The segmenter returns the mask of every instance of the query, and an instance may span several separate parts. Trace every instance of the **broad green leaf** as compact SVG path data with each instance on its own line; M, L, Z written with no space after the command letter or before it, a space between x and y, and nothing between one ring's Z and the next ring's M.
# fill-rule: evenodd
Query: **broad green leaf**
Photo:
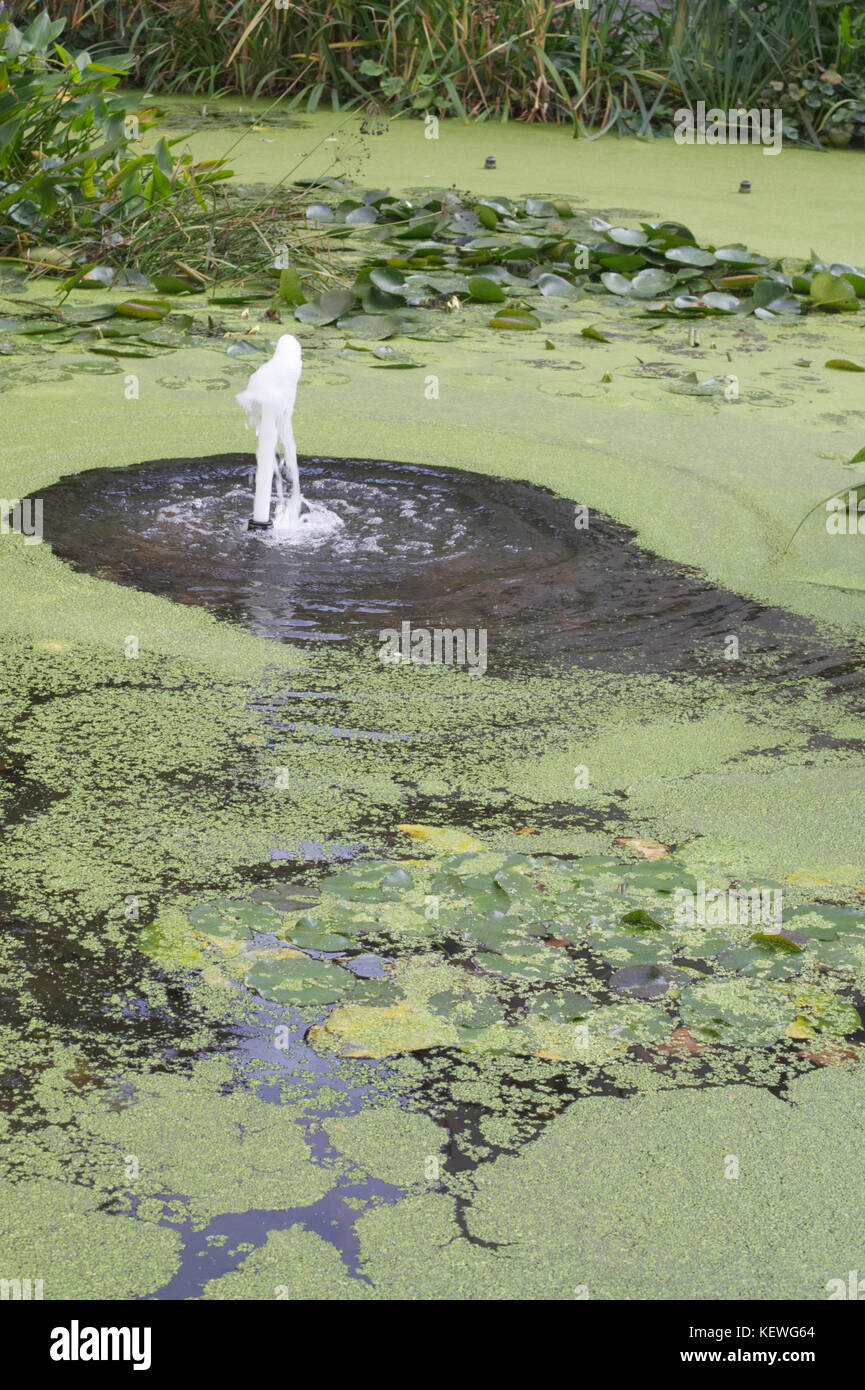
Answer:
M847 279L834 275L828 271L816 272L811 281L810 295L817 307L832 311L842 311L857 310L859 306L855 290Z
M496 303L505 302L507 297L501 286L492 279L482 276L471 276L468 281L469 292L474 300L481 302Z
M674 246L665 252L665 258L679 264L695 267L707 267L715 264L715 257L712 253L692 245Z

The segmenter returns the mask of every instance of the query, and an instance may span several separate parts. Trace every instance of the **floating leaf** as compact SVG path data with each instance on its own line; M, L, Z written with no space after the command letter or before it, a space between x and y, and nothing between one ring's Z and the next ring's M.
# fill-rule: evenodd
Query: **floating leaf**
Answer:
M353 291L341 289L327 291L319 299L300 304L295 312L295 317L302 322L321 325L332 323L346 314L356 301L356 297Z
M120 316L134 319L161 320L171 311L171 305L169 301L140 299L125 301L114 306L114 312Z
M370 272L370 281L382 291L391 295L404 295L407 288L406 277L397 269L390 266L374 267Z
M828 271L820 271L813 276L810 287L810 297L819 308L834 311L846 311L858 309L858 301L856 293L849 281Z
M197 964L201 956L201 951L193 935L177 915L169 913L145 927L137 934L137 947L164 968L189 967Z
M286 1004L321 1004L330 1003L347 996L353 984L352 977L338 966L330 963L305 957L293 957L288 959L271 960L255 965L246 975L246 984L267 999Z
M703 303L709 307L721 313L734 313L741 307L740 302L735 296L714 291L710 291L703 295Z
M827 360L824 364L826 368L854 372L865 372L865 367L862 366L847 358L835 358ZM849 462L859 461L860 456L865 455L865 451L860 451L860 454Z
M643 909L635 909L623 915L620 919L621 924L630 927L634 927L640 929L659 929L662 925L653 918Z
M490 320L490 326L494 328L520 331L536 329L540 327L540 320L528 311L500 311L495 317Z
M397 829L414 839L418 839L432 846L438 854L444 855L457 854L473 851L480 851L483 847L479 841L461 831L448 828L417 824L398 824Z
M631 281L621 274L614 272L605 272L600 277L603 285L612 293L619 295L626 295L631 293Z
M572 296L575 291L574 285L563 277L548 272L539 276L536 283L537 287L544 296Z
M715 264L715 257L712 253L692 245L673 246L665 252L665 258L679 264L695 267L707 267Z
M202 289L201 285L190 279L185 279L170 275L157 275L152 277L153 287L162 294L178 295L198 292Z
M795 1015L795 1005L777 989L755 980L743 979L735 980L713 979L693 984L682 992L680 1004L683 1021L694 1036L715 1038L724 1043L766 1045L784 1036Z
M468 281L468 288L472 298L480 302L504 302L507 297L500 285L490 278L478 275L470 277Z

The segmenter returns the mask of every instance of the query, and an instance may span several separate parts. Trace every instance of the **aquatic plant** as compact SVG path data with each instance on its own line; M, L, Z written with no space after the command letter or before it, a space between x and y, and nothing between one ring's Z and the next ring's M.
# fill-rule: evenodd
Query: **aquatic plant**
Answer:
M255 0L241 0L216 14L209 1L148 0L130 7L121 0L97 0L85 10L73 0L50 0L51 14L68 16L88 45L110 43L128 52L133 80L152 90L215 94L271 95L313 111L323 103L335 110L370 101L405 114L572 122L578 135L593 127L646 134L667 124L674 105L699 100L725 109L753 102L771 81L792 82L833 62L843 73L862 74L865 61L861 19L851 6L820 5L813 0L769 0L759 6L725 0L687 0L652 13L630 0L594 0L590 8L565 0L457 0L371 0L363 5L333 0L281 7ZM793 134L819 143L820 137L799 104ZM35 8L34 0L19 0L22 14Z
M743 885L706 892L673 856L635 862L600 855L571 860L474 848L453 854L433 843L431 859L360 862L322 880L312 903L292 915L262 892L258 902L219 899L198 904L187 917L144 928L138 944L165 968L209 965L277 1004L339 1006L309 1032L314 1043L349 1056L379 1057L434 1047L453 1047L469 1053L513 1053L596 1065L634 1046L676 1053L687 1036L689 1053L721 1045L749 1049L794 1042L837 1042L861 1031L860 1015L849 996L865 972L865 919L860 912L814 901L777 914L780 885Z
M152 151L142 152L139 137L157 123L161 113L155 108L143 109L115 89L130 67L128 59L95 62L87 51L72 53L58 41L66 20L51 20L44 10L22 31L0 11L0 247L26 250L32 263L72 264L71 257L57 254L57 243L104 254L126 245L135 226L146 219L149 236L155 236L166 219L177 219L188 202L205 208L204 191L230 175L219 160L195 164L187 154L176 160L166 139L159 140ZM40 239L53 242L43 256L36 244Z

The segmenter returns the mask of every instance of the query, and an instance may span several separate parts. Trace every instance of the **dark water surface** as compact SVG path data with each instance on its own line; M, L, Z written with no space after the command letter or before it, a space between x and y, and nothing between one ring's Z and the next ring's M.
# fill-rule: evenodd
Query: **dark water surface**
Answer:
M233 454L197 459L159 460L124 469L98 469L63 478L43 494L45 538L56 554L79 570L207 609L217 616L282 641L337 642L355 638L375 641L385 627L487 629L489 673L494 675L522 665L551 662L622 671L711 670L731 678L762 656L777 674L849 677L861 664L822 640L808 621L714 587L694 571L658 558L635 544L630 530L594 511L585 530L575 528L575 504L537 486L462 471L365 460L305 458L300 461L303 495L337 513L345 525L325 540L298 543L246 529L252 498L250 455ZM735 633L747 662L724 660L725 639Z

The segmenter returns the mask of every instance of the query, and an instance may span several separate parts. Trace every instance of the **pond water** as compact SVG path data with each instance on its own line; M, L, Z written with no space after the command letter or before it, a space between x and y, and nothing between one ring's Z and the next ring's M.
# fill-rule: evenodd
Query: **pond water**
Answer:
M96 469L63 478L43 493L45 538L58 555L78 569L210 611L268 637L285 642L378 641L378 632L401 626L488 631L490 675L545 662L622 671L695 671L734 679L741 665L728 657L727 636L733 634L752 660L764 658L778 675L829 675L846 681L858 668L847 650L827 645L807 620L715 587L694 571L661 559L637 545L627 527L534 485L449 469L358 459L302 458L303 495L335 512L345 524L330 535L293 542L273 532L249 532L253 472L248 455L230 454L204 458L156 460L125 469Z

